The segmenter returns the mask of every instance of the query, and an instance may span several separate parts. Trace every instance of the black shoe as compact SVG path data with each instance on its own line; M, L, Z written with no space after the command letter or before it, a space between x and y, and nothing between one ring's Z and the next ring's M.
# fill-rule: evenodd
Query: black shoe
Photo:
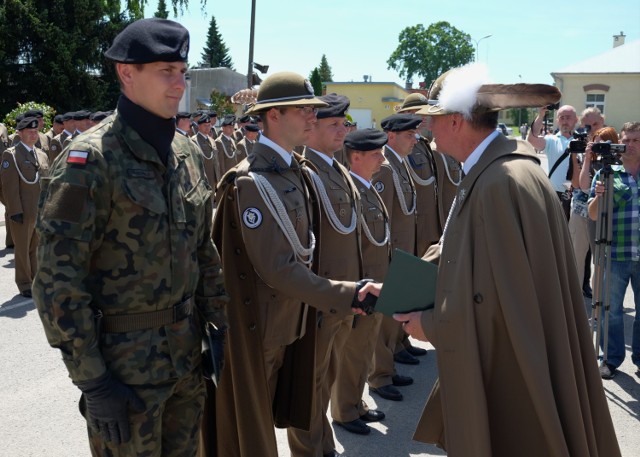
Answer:
M360 419L365 422L375 422L383 420L385 417L385 413L381 411L377 410L368 410L365 414L360 416Z
M14 245L12 244L11 245L7 245L6 244L5 249L14 249Z
M25 290L20 292L20 295L27 298L32 298L32 293L31 289L27 289Z
M424 348L416 347L411 345L405 348L405 349L410 355L415 356L423 356L427 354L427 350L423 349Z
M377 388L370 388L370 391L374 392L383 398L388 400L395 401L400 401L404 398L400 391L391 385L387 385Z
M604 363L602 363L599 368L600 374L602 379L606 379L606 380L615 378L616 372L616 368L611 365Z
M394 386L407 386L413 384L414 380L409 376L397 375L393 375L392 378L392 382Z
M343 455L337 452L339 451L334 450L328 453L323 454L323 457L340 457Z
M403 349L403 350L395 354L394 355L394 361L397 363L404 364L415 365L419 364L419 360L413 356L405 349Z
M362 435L366 435L370 433L371 429L362 419L356 419L350 422L340 422L333 420L334 424L342 427L348 431L352 433Z

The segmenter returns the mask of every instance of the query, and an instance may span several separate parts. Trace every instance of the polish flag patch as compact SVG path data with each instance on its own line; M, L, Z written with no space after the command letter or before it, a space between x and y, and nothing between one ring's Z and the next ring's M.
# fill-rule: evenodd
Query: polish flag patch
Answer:
M85 165L87 161L88 155L89 153L86 151L81 151L71 150L68 155L67 161L65 162L69 163Z

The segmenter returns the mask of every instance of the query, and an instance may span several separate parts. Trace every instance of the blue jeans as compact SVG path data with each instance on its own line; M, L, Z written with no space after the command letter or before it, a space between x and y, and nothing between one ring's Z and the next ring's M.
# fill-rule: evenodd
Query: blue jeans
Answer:
M625 293L630 281L634 296L635 308L635 317L632 329L632 362L640 367L640 261L611 261L610 288L610 300L609 323L607 357L607 363L616 368L621 365L625 357L625 347L623 314L623 305ZM602 349L602 338L600 344Z

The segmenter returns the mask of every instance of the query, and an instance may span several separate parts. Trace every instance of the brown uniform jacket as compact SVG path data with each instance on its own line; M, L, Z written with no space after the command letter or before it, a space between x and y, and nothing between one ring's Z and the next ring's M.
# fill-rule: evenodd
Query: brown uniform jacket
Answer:
M215 189L219 180L222 175L218 159L218 155L212 139L208 136L199 132L190 138L190 139L199 146L202 153L206 177L211 187Z
M398 174L400 188L399 190L409 212L414 206L416 199L415 187L405 163L398 160L394 153L385 146L383 150L386 160L382 165L380 170L372 179L373 186L381 197L388 212L391 223L391 244L393 249L400 249L414 255L416 254L416 217L415 208L409 216L404 214L398 198L398 193L393 180L393 170Z
M23 214L24 221L36 221L38 202L40 194L40 186L39 177L48 175L49 164L47 155L36 147L31 153L22 142L4 151L0 172L1 186L1 192L8 216Z
M239 162L244 159L248 157L252 152L255 141L251 141L245 137L237 143L237 156Z
M220 164L222 176L223 175L232 168L236 166L240 161L236 153L236 145L234 140L227 137L221 133L215 141L215 146L218 152L218 159Z
M414 436L416 440L440 444L450 456L504 457L511 456L620 456L619 450L603 390L585 311L581 287L572 254L571 240L557 197L529 144L500 136L490 143L477 163L461 183L442 245L435 308L422 314L422 324L426 336L435 347L440 378L433 390Z
M308 266L296 259L293 249L259 192L251 172L267 178L273 187L303 247L310 247L311 213L307 186L295 159L290 168L275 151L263 144L255 143L253 156L223 178L218 188L219 205L214 221L214 240L221 252L226 285L232 303L227 307L229 324L225 349L225 365L215 398L208 398L208 408L215 402L215 430L204 430L205 435L216 434L218 454L233 457L243 455L277 456L273 419L279 427L291 426L308 430L313 398L315 315L308 305L337 316L348 316L351 312L351 304L355 291L355 283L329 280L315 275ZM264 352L267 348L287 346L284 364L280 370L275 403L271 404L264 369ZM210 447L205 455L216 455L216 450Z

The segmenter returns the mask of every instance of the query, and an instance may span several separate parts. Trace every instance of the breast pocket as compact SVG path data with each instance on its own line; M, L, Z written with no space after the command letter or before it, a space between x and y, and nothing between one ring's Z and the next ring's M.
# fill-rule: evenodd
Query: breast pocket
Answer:
M125 194L134 205L141 208L140 212L147 213L152 216L165 214L167 211L167 205L164 197L161 191L157 186L155 181L129 179L124 182L124 186Z
M300 239L304 243L308 236L309 221L306 209L305 201L300 193L301 192L293 192L289 194L285 194L283 201L285 207L288 215ZM288 196L294 194L294 196Z
M344 189L337 185L332 184L327 188L327 193L334 212L342 224L346 226L350 224L352 216L352 207L349 196Z

